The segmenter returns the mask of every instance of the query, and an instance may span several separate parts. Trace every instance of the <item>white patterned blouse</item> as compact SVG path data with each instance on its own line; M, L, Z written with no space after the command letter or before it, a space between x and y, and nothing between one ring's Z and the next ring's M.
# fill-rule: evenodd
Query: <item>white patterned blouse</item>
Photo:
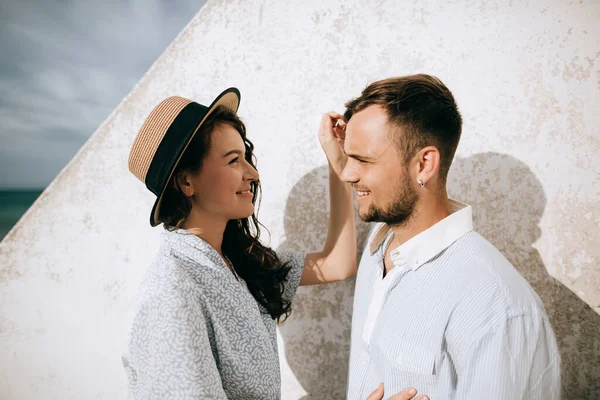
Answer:
M281 384L275 322L252 296L243 280L236 279L218 253L206 242L189 232L180 229L172 232L165 230L162 236L162 243L156 259L144 277L138 296L138 303L132 325L127 353L123 357L123 364L126 370L133 395L137 399L280 399ZM292 267L286 283L284 296L291 301L299 284L305 260L304 253L282 253L277 256Z

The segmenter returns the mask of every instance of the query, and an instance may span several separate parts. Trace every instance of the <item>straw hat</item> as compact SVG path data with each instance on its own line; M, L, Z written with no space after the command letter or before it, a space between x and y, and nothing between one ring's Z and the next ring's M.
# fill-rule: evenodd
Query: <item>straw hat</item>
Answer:
M130 153L128 165L130 171L153 193L157 196L150 217L150 223L153 227L159 224L157 220L164 191L183 153L209 114L218 106L224 106L236 113L240 100L240 91L236 88L229 88L221 93L208 107L188 99L176 96L165 99L154 108L144 122L135 139Z

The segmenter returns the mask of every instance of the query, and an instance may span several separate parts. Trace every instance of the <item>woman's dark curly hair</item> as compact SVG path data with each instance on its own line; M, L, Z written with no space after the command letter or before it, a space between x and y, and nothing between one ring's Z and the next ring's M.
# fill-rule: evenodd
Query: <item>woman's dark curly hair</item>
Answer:
M287 317L291 311L291 302L283 297L284 286L290 267L283 264L272 249L261 244L259 240L260 234L260 224L255 214L247 218L228 221L224 234L222 248L223 254L231 260L235 271L246 283L251 294L266 310L272 318L278 321ZM255 157L253 153L254 145L247 139L245 125L235 113L220 105L209 115L196 134L182 156L163 195L158 220L169 230L178 229L189 215L192 205L190 199L185 196L177 184L177 176L184 171L198 171L210 148L212 131L219 124L226 124L235 128L243 139L246 151L244 159L256 169ZM260 195L260 181L252 181L254 197L252 201L255 205Z

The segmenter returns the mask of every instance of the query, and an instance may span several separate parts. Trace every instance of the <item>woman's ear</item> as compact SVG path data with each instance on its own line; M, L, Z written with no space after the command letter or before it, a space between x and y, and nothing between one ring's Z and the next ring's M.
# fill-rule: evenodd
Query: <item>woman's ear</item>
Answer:
M179 172L174 179L174 183L177 189L181 191L186 197L192 197L194 194L194 190L193 186L190 181L189 173L185 172Z

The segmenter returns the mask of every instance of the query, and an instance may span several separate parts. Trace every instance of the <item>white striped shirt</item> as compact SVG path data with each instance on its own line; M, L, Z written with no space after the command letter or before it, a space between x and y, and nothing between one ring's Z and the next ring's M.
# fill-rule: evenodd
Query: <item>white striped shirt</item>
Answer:
M385 252L393 236L389 227L382 223L375 226L360 262L355 290L348 389L346 398L363 400L383 381L386 399L405 388L414 386L420 394L426 394L432 399L538 399L551 400L560 398L560 358L554 334L540 299L527 282L502 254L472 228L472 211L470 206L451 200L451 215L392 251L393 268L383 277Z

